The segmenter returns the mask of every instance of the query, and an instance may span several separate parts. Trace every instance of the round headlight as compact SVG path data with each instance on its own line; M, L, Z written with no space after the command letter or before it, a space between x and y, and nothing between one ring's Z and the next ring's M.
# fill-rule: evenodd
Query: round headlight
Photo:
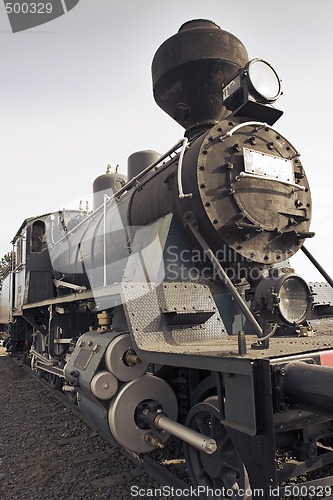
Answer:
M309 288L307 284L303 279L296 275L287 277L281 284L279 292L279 308L281 316L287 323L294 324L302 323L307 317L309 313L309 308L311 304L311 296Z
M287 274L279 277L272 277L263 279L258 286L255 295L255 300L260 309L260 313L264 320L281 324L293 325L298 324L302 324L306 319L310 313L312 301L310 289L304 279L295 274Z
M260 59L255 59L249 62L247 70L249 81L251 85L257 94L262 98L264 102L274 102L278 98L281 93L281 83L279 78L276 72L270 64Z

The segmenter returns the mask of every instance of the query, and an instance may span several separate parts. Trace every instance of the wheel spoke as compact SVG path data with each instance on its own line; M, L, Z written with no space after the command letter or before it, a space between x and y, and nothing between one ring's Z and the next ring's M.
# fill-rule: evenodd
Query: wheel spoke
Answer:
M48 380L52 388L56 389L60 388L62 383L61 379L57 375L50 373L48 373Z
M209 421L207 421L207 416L199 415L196 420L196 425L198 426L199 432L200 432L205 435L210 437L211 435L211 427Z
M222 434L224 435L225 433L223 425L221 423L220 419L216 418L217 417L212 416L211 421L212 431L216 436Z
M230 437L223 427L222 428L222 424L220 424L220 428L215 430L213 434L217 442L219 450L222 454L227 453L230 448Z

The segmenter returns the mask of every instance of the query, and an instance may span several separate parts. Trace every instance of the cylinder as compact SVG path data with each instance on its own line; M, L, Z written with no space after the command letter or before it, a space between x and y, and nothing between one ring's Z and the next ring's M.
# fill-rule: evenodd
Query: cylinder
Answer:
M333 368L302 362L291 362L282 368L281 386L282 390L283 398L289 405L316 413L333 415Z

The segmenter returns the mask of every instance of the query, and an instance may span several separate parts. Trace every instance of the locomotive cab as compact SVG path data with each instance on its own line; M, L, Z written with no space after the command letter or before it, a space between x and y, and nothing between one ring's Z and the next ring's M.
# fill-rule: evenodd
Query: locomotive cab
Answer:
M13 304L13 311L17 314L22 314L22 309L25 304L39 300L43 297L50 298L54 296L52 277L52 269L49 258L46 237L46 224L49 214L46 214L37 218L26 219L17 232L13 240L13 253L14 257L13 278L14 285Z

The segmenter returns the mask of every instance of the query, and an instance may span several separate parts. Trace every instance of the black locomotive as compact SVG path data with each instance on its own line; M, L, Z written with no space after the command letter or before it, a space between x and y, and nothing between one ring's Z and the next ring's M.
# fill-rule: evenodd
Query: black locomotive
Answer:
M260 59L249 60L245 48L237 38L208 20L196 20L183 24L178 33L162 44L151 64L155 102L187 130L183 139L162 156L151 150L134 153L129 160L129 178L108 171L94 182L94 211L63 211L25 220L15 236L13 266L4 280L1 299L1 321L9 336L7 346L13 355L24 355L30 360L32 369L47 377L52 385L66 391L88 420L126 449L144 458L156 449L167 447L170 434L182 440L191 483L203 497L237 498L287 498L288 480L333 463L333 397L331 387L333 376L333 304L332 281L303 245L310 236L311 203L310 188L297 150L273 125L283 113L272 106L282 92L279 77L271 65ZM290 267L289 258L301 248L326 278L326 283L308 283ZM309 494L333 488L333 477L328 473L318 481L302 482Z

